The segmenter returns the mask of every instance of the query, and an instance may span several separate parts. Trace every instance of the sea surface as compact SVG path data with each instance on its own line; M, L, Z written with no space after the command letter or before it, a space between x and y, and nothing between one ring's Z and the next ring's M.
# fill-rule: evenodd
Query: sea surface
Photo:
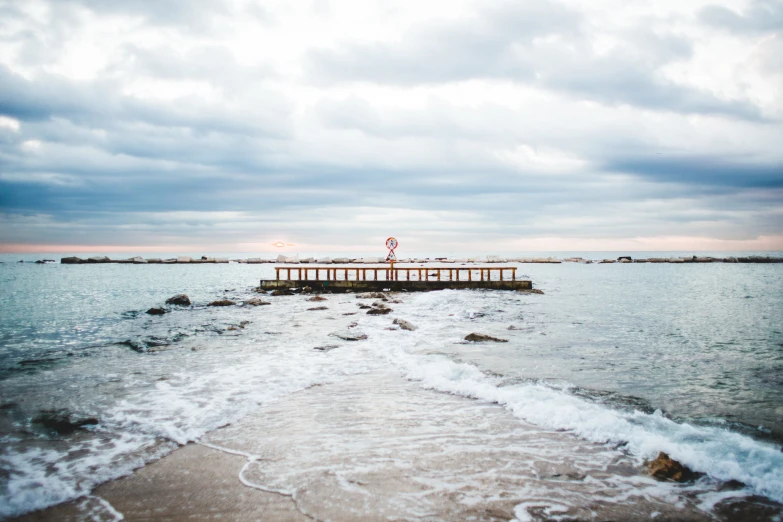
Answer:
M384 386L383 401L403 400L411 385L428 395L397 413L418 425L445 415L432 409L438 397L457 396L475 405L500 405L513 421L488 426L485 442L472 426L471 443L488 448L513 431L513 422L525 423L574 440L573 447L558 442L561 456L600 461L607 453L580 450L585 443L608 449L639 466L662 451L704 475L695 486L698 507L708 515L719 500L755 496L783 503L783 264L518 264L517 278L528 276L543 295L477 290L394 294L391 315L367 316L354 295L329 296L322 311L304 295L271 297L253 292L260 279L274 278L274 265L217 264L187 265L71 265L30 263L53 255L1 255L0 272L0 519L88 495L96 485L123 475L217 429L244 419L273 404L295 403L296 394L319 384L352 391ZM174 307L165 316L149 316L145 311L179 292L190 296L192 307ZM444 437L468 436L468 428L456 422L437 424ZM505 343L468 343L462 338L473 331L509 340ZM612 258L619 253L550 253L558 257ZM414 331L396 330L391 320L399 316L419 327ZM332 334L363 332L367 339L350 343ZM218 308L205 305L225 297L241 305ZM272 303L267 306L241 306L244 301L258 296ZM461 402L443 402L444 411L471 410ZM647 253L639 257L675 257L692 253ZM416 518L400 503L398 518ZM255 254L221 254L231 258L259 257ZM670 491L673 505L684 491ZM528 516L521 506L518 519Z

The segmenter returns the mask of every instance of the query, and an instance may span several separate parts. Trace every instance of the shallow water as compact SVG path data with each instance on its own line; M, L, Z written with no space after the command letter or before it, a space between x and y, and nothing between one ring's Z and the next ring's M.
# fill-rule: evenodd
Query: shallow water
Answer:
M39 265L7 263L0 265L0 354L0 435L4 448L0 515L16 514L86 494L98 483L120 475L183 444L316 384L353 382L375 372L392 372L428 389L501 405L514 418L547 430L566 430L574 440L622 445L622 457L635 465L663 450L707 475L715 491L720 481L738 480L748 485L740 494L758 494L783 501L783 455L780 451L783 406L783 266L720 264L678 265L518 265L546 295L477 291L450 291L402 295L390 316L371 317L358 308L355 295L329 296L328 310L314 311L306 296L266 297L271 306L206 308L212 299L257 297L250 289L274 273L271 265ZM161 316L149 316L143 311L182 291L196 304ZM461 338L474 331L508 339L508 343L465 343ZM426 424L430 405L402 409L410 423ZM330 336L331 332L363 330L369 339L352 343ZM72 430L53 428L46 416L88 423ZM389 330L393 317L405 318L419 327L415 332ZM599 468L600 458L576 450L558 455L564 459L586 459ZM455 437L454 427L443 425L443 436ZM402 443L390 434L389 445Z

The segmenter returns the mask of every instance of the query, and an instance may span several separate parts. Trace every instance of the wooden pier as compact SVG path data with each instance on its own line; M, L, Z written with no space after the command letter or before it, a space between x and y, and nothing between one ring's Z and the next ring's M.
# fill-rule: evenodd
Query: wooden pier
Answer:
M510 290L532 290L532 283L528 280L516 280L516 267L509 266L431 267L412 267L312 266L275 266L276 280L261 280L261 287L265 289L298 288L307 286L313 290L337 292L390 291L424 291L444 289L487 289Z

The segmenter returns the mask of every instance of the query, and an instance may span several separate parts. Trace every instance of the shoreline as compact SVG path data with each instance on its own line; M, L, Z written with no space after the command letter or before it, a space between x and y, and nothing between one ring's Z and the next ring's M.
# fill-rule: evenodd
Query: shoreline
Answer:
M636 461L617 449L585 441L571 434L542 429L521 421L497 404L424 389L420 385L388 372L370 372L341 382L314 386L262 406L235 424L219 428L124 477L100 485L88 496L14 518L18 522L38 522L84 520L164 520L172 522L209 519L252 520L407 520L549 520L554 514L578 519L649 520L730 521L773 520L783 512L783 506L764 498L740 494L727 488L659 482L648 476ZM439 417L412 424L407 412L411 404L431 406ZM714 510L705 512L698 505L713 498Z

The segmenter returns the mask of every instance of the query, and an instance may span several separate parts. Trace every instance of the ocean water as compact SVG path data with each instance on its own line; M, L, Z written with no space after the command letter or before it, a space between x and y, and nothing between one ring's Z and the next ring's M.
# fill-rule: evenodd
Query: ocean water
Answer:
M647 489L674 506L686 501L708 515L719 499L758 496L783 503L783 264L744 264L518 265L517 273L529 276L544 295L483 291L445 291L394 295L392 315L366 316L353 295L328 296L327 310L313 310L307 296L262 296L270 306L206 307L211 300L229 298L241 302L254 296L259 279L274 277L273 265L75 265L16 263L48 256L1 256L0 275L0 517L8 517L87 495L97 484L124 475L188 442L220 437L215 430L244 419L258 419L265 407L304 409L301 392L317 386L350 396L382 392L383 411L406 405L394 414L395 423L424 426L448 445L469 439L476 451L489 451L527 425L548 433L525 450L580 462L584 469L607 469L612 461L638 467L662 450L705 476L688 488L659 486L611 475L609 481L632 490ZM276 470L252 471L254 480L289 489L306 476L306 462L293 460ZM176 293L188 293L194 306L178 308L161 317L143 313ZM421 515L421 499L382 506L387 514L410 519ZM487 404L506 413L477 431L470 415ZM578 509L588 492L565 489L553 509ZM455 467L453 472L429 478L446 492L466 471ZM508 343L467 343L462 338L473 331L507 339ZM365 333L368 339L350 343L332 335L345 331ZM393 329L392 318L405 318L419 328L410 332ZM410 440L392 430L381 439L391 446ZM354 484L342 481L333 486L349 498ZM521 502L517 510L518 520L535 519ZM318 445L302 431L291 443ZM532 474L522 482L529 493L539 486ZM425 456L426 446L400 449ZM596 260L617 255L576 253ZM336 434L347 428L338 422L329 429ZM308 408L329 408L316 400Z

